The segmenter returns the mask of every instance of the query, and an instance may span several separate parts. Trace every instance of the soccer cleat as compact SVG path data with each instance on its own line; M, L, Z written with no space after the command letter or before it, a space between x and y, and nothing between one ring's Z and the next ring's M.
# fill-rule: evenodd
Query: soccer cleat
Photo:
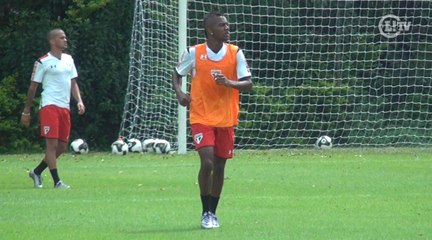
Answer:
M38 175L34 173L34 170L30 170L32 171L29 171L29 177L33 179L35 189L36 188L42 188L42 179L41 175Z
M213 226L213 228L219 228L220 226L217 218L215 214L211 213L210 213Z
M202 216L201 220L201 224L202 228L206 229L210 229L213 228L212 214L209 212L205 212Z
M66 184L61 181L60 181L56 183L54 187L54 188L61 189L69 189L70 187L70 186Z

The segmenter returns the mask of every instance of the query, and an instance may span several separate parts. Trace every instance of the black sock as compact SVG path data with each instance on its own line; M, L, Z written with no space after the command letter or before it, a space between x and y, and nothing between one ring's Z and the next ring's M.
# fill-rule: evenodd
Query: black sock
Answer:
M60 180L58 174L57 169L50 169L50 170L54 183L55 186Z
M216 214L216 211L220 197L218 197L210 196L211 209L210 211L214 214Z
M38 166L34 169L34 173L37 175L41 175L41 173L49 166L42 160Z
M210 199L210 195L201 195L202 209L202 214L211 210Z

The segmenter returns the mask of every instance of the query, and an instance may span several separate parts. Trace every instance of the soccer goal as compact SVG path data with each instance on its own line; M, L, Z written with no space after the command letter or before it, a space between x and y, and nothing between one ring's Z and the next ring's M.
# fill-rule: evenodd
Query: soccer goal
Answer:
M174 148L182 152L191 147L186 110L178 106L171 84L171 73L185 47L205 42L202 20L206 12L217 11L225 13L230 24L231 41L243 50L253 73L254 90L250 93L242 93L240 121L236 131L237 149L269 149L313 146L316 139L322 135L332 136L334 146L345 147L374 146L432 146L432 42L432 1L379 1L335 0L275 1L242 0L182 1L158 0L160 1L136 0L131 41L129 81L125 102L120 134L128 137L165 139L171 142Z

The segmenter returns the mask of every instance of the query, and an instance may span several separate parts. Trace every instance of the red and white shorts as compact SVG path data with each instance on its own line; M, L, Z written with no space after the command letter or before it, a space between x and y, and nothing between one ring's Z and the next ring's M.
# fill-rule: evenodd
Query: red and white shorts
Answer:
M48 105L43 107L39 110L40 126L40 133L42 137L48 138L57 139L63 142L68 142L69 139L71 123L70 118L70 113L69 109L58 107L54 105Z
M235 138L234 127L212 127L200 124L192 124L191 128L193 140L196 150L197 150L203 147L210 146L214 146L214 155L220 158L228 159L233 157L234 144Z

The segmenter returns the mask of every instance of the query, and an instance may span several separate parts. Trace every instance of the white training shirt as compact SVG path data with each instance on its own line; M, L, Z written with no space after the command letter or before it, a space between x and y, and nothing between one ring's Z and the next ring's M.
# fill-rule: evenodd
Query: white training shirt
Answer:
M55 105L59 107L69 109L71 90L71 79L76 78L78 75L75 67L73 58L69 55L63 53L60 59L48 53L41 57L35 62L33 71L31 81L42 83L43 90L41 94L41 99L40 108L49 105Z
M176 68L177 73L183 76L187 75L191 70L194 76L196 68L195 59L195 47L190 47L183 52L182 58ZM240 48L237 53L237 67L236 65L238 79L251 76L251 72L250 71L245 57L242 50ZM214 53L206 44L207 57L211 60L216 62L222 60L225 55L227 51L227 45L224 43L222 47L218 53Z

